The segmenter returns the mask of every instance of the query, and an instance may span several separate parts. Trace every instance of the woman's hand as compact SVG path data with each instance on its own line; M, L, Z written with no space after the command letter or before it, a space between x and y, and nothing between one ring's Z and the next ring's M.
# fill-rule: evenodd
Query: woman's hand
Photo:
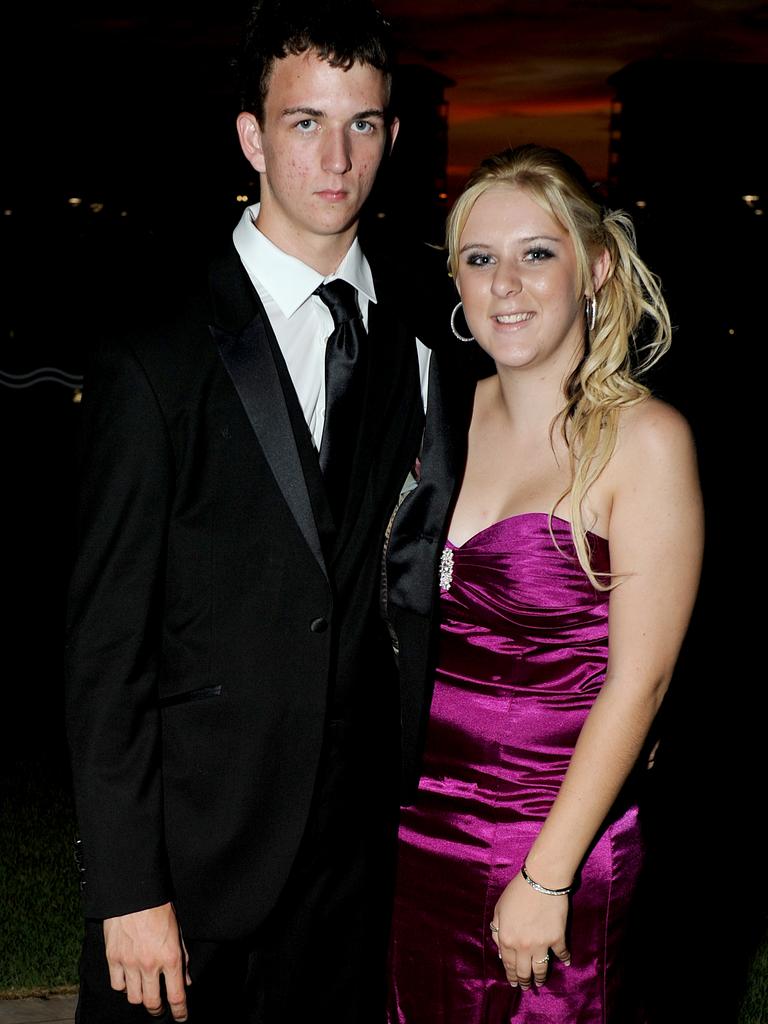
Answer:
M542 985L546 978L550 950L566 966L570 964L570 953L565 942L565 929L569 908L568 895L552 896L537 892L518 874L506 887L495 907L491 930L509 982L513 987L530 988L531 984Z

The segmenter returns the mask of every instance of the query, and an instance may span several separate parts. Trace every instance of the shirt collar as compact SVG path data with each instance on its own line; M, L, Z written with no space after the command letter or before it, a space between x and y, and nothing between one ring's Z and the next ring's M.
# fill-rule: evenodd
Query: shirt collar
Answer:
M247 271L262 284L286 318L291 317L321 283L340 278L352 285L370 301L376 302L375 288L369 264L356 237L336 271L326 277L296 258L286 253L269 240L255 225L259 210L259 204L254 204L245 210L233 233L235 247Z

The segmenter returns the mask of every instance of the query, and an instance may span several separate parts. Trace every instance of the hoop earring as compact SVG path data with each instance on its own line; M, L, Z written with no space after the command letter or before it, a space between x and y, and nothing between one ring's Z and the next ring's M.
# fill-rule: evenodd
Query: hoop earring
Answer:
M476 340L473 335L466 337L461 335L457 330L455 324L455 318L457 313L462 307L462 302L459 302L454 308L451 315L450 324L452 332L457 339L463 342L472 342Z
M595 328L597 315L597 303L596 296L587 296L585 302L585 312L588 323L589 331L593 332Z

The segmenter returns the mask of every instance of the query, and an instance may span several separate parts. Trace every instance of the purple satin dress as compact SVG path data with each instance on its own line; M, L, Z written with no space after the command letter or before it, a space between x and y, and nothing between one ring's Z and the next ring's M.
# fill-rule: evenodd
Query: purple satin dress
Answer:
M525 991L508 986L489 928L496 900L522 864L558 792L582 725L604 681L607 661L608 596L594 590L576 559L568 522L553 517L552 529L561 551L553 544L546 513L514 515L485 529L459 547L448 544L441 571L441 640L422 779L415 805L402 809L398 877L392 940L389 1016L390 1024L504 1024L508 1022L580 1024L611 1021L615 1003L622 931L643 855L636 806L624 800L609 817L581 867L571 903L568 931L571 967L551 961L547 985ZM590 534L593 566L597 572L609 570L608 541Z

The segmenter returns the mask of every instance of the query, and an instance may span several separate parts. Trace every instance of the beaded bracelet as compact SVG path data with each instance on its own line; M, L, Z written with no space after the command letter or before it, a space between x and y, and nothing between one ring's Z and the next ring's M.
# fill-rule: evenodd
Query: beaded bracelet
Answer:
M554 889L543 886L530 877L527 871L526 865L524 862L521 869L522 878L536 891L547 895L556 896L566 895L571 892L572 884L566 887Z

